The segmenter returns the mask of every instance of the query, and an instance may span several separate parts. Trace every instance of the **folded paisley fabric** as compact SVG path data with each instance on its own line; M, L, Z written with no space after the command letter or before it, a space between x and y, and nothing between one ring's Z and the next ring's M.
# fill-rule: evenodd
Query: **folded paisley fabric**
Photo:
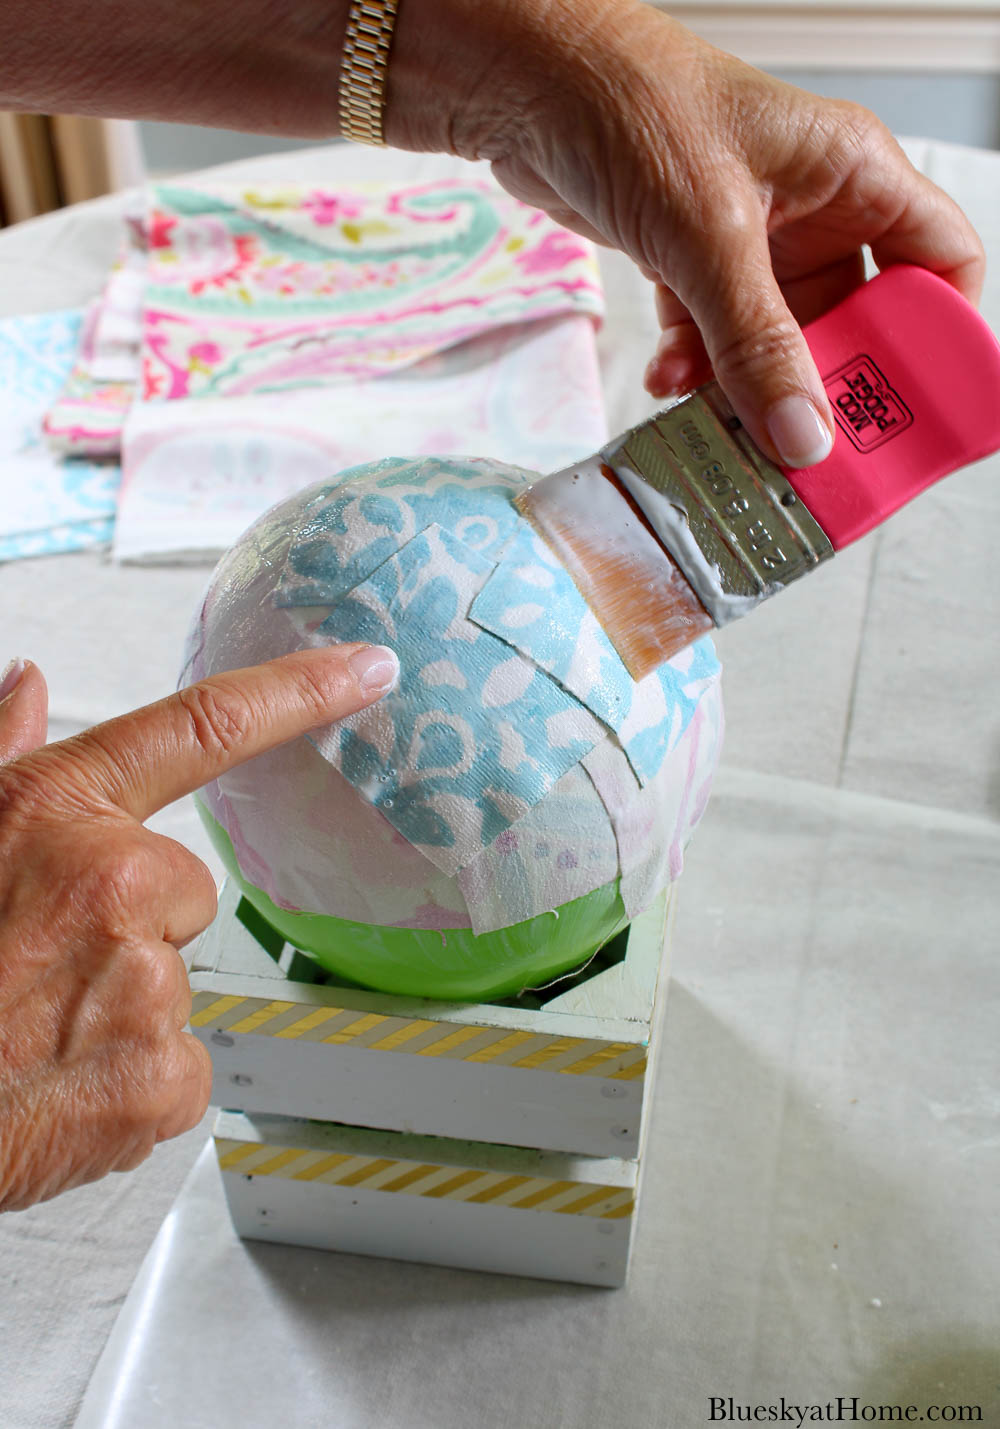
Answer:
M164 184L151 187L146 205L127 214L121 254L100 298L88 314L75 364L44 422L50 445L59 452L90 456L121 454L124 476L114 547L117 559L212 558L262 511L308 482L386 453L480 452L544 471L597 446L606 437L593 331L603 303L592 245L515 200L482 174L403 186L243 188Z
M385 454L485 453L534 470L553 470L601 445L606 435L592 323L584 316L574 315L497 329L393 375L347 384L248 397L136 403L128 418L124 453L125 477L115 534L115 556L121 560L211 558L228 547L261 512L309 484Z
M275 190L156 186L143 229L146 250L139 351L140 389L124 420L122 443L124 481L114 548L118 560L208 558L225 549L258 514L304 485L381 455L473 452L543 471L595 448L606 438L594 333L603 304L593 247L478 175L468 179L337 191L309 187Z
M368 378L394 372L494 328L570 312L602 313L601 290L592 246L483 178L362 191L214 189L156 186L148 219L149 260L143 313L143 400L248 394Z
M135 200L126 211L124 234L119 254L102 292L87 310L74 364L55 403L48 409L42 426L52 450L78 456L119 456L121 447L121 433L126 414L135 399L140 368L143 299L145 290L148 249L144 202Z

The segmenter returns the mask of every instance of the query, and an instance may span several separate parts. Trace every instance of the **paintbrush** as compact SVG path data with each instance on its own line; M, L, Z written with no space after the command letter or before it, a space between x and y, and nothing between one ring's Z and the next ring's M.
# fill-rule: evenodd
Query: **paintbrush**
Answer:
M877 525L932 482L1000 448L1000 345L977 311L948 283L923 269L901 264L874 278L804 329L838 425L833 450L823 462L801 470L777 467L753 444L717 383L709 384L608 443L601 451L524 489L515 503L561 559L635 680L640 679L702 634L744 614Z

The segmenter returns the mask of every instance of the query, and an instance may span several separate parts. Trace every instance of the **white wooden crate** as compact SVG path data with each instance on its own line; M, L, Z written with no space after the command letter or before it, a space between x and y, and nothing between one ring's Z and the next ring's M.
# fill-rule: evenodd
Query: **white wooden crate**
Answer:
M214 1134L224 1187L235 1228L241 1237L346 1252L604 1286L620 1286L626 1279L635 1213L639 1164L636 1160L584 1157L443 1138L364 1129L304 1120L221 1112Z
M380 994L353 987L303 982L287 976L288 950L276 962L235 916L240 894L230 885L223 889L218 917L202 939L192 963L192 1029L208 1046L214 1065L213 1101L221 1107L410 1133L630 1159L637 1156L650 1032L657 996L665 997L668 936L672 921L672 899L669 892L631 925L624 960L576 983L541 1006L447 1003Z

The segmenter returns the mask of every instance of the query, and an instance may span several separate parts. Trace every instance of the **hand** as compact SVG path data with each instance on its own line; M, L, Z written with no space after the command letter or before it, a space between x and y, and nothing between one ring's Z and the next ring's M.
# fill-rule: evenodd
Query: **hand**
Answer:
M350 645L291 654L264 665L217 676L60 743L44 745L47 697L41 672L29 663L0 709L0 799L0 1209L19 1209L115 1170L133 1169L161 1141L195 1126L207 1104L212 1073L207 1052L185 1028L192 999L179 949L210 923L216 912L216 886L207 868L182 845L143 828L142 819L249 757L373 703L396 680L396 659L381 648Z
M406 147L451 147L468 157L488 157L499 180L516 196L578 232L626 252L655 283L662 337L646 373L647 389L659 398L688 391L715 374L759 447L791 467L810 464L828 453L834 428L826 395L799 327L839 301L863 280L862 245L868 244L879 267L904 261L926 266L976 302L985 272L982 245L957 206L911 166L883 124L859 106L820 98L775 80L701 41L677 23L636 0L507 0L487 27L478 0L480 44L474 47L475 16L463 20L470 40L458 61L445 57L434 72L433 35L446 10L457 11L448 27L453 54L467 0L437 0L424 20L424 107L411 86L397 114L390 103L388 137ZM444 124L434 128L430 106L449 96ZM390 84L402 51L397 40L389 68Z
M958 207L912 167L881 122L859 106L822 99L775 80L714 48L641 0L407 0L400 6L388 72L385 138L398 147L490 159L498 179L518 197L598 242L622 249L656 285L662 337L645 377L650 393L663 397L688 390L715 374L759 447L789 466L808 465L828 453L835 427L825 393L799 328L862 282L862 246L869 245L878 266L907 261L932 269L976 302L985 273L982 246ZM180 22L175 0L76 6L67 25L65 0L8 0L0 9L0 108L216 123L263 133L316 137L333 134L348 0L294 0L276 26L273 0L232 0L224 7L202 7L197 28Z

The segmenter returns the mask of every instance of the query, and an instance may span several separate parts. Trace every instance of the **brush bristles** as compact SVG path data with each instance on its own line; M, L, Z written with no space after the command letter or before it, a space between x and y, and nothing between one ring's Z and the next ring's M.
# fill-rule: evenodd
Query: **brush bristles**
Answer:
M515 503L561 560L634 679L640 680L709 630L714 623L689 584L607 466L601 466L602 475L622 499L610 508L604 502L597 520L582 501L571 508L553 487L551 478L520 492Z

